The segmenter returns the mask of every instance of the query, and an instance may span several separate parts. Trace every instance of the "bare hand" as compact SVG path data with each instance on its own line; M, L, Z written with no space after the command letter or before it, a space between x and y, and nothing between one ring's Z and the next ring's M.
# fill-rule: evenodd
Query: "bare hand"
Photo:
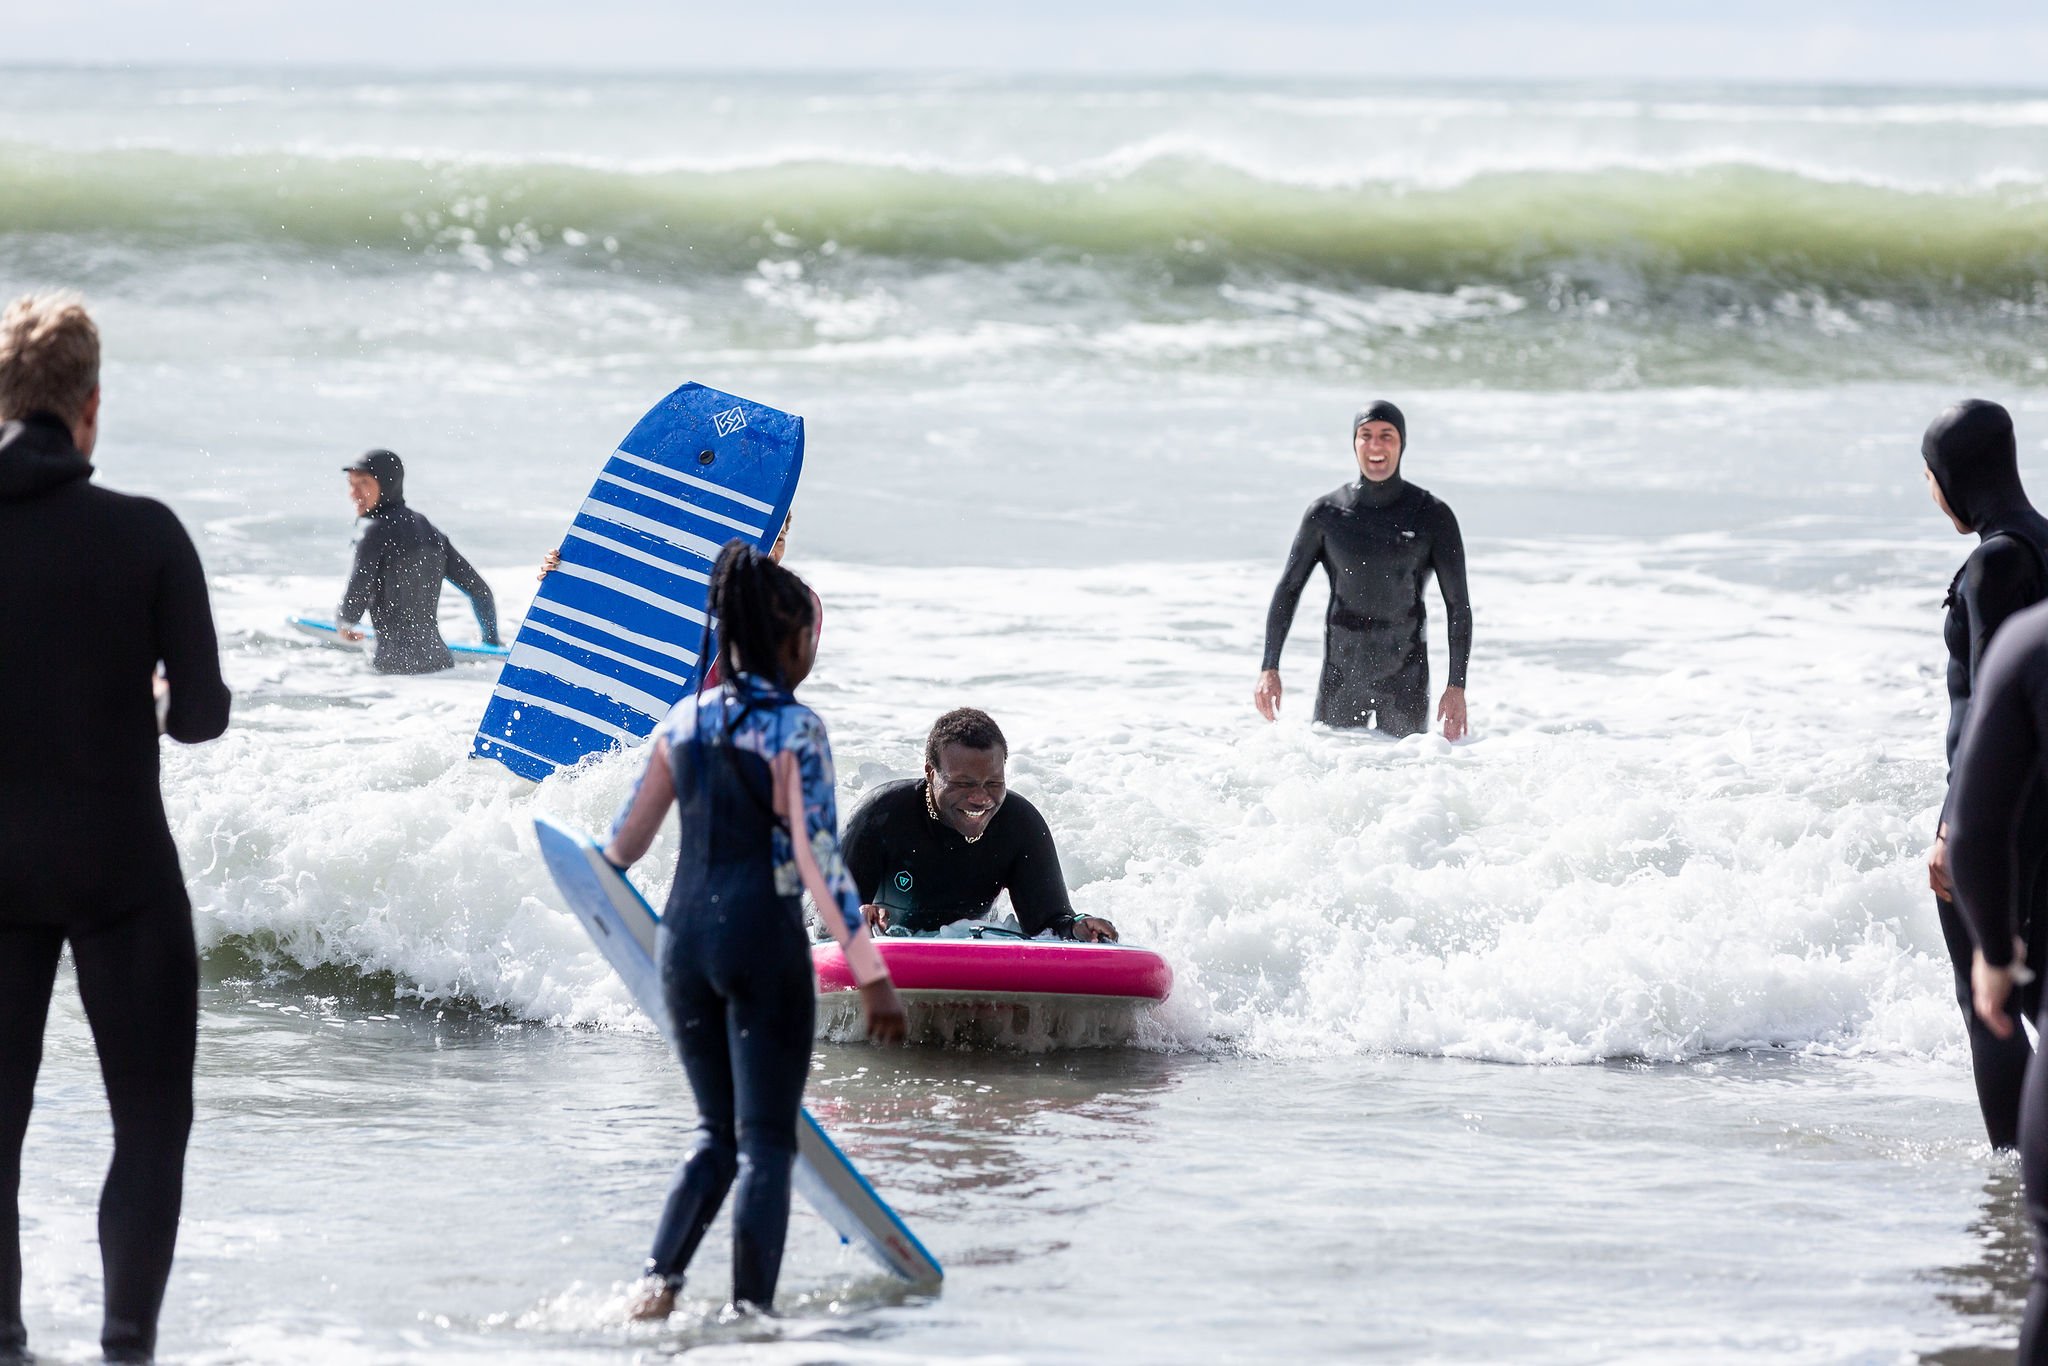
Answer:
M880 936L887 931L889 922L887 909L882 906L869 904L861 907L864 919L872 936Z
M1927 862L1930 887L1941 901L1951 902L1955 899L1949 864L1947 840L1947 825L1943 823L1930 850Z
M544 580L547 574L560 567L561 559L559 549L550 549L544 554L539 572L536 576L537 581Z
M1464 738L1469 731L1464 688L1451 686L1444 691L1437 710L1437 717L1441 724L1443 734L1447 740L1455 741Z
M1269 722L1277 721L1283 690L1282 683L1277 669L1267 669L1260 673L1253 695L1254 705L1262 716Z
M1073 922L1072 933L1075 939L1082 942L1118 942L1119 938L1118 932L1110 921L1099 917L1083 916Z
M356 627L343 625L338 628L338 633L341 638L353 643L359 643L366 638L365 632Z
M872 1041L882 1043L900 1043L907 1037L908 1021L904 1008L891 980L886 976L860 986L860 992L868 1036Z
M2013 1037L2014 1023L2006 1008L2017 979L2011 967L1995 967L1987 963L1981 951L1974 953L1971 974L1973 1004L1977 1016L1994 1035L2003 1040Z

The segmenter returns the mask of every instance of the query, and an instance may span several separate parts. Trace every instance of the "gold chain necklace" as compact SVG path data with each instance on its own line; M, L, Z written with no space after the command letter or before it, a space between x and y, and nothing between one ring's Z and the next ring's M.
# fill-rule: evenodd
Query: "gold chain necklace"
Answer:
M936 823L945 824L941 817L934 800L931 782L927 780L924 784L925 792L925 802L929 817ZM967 844L977 843L987 832L985 828L981 834L973 835L961 835Z

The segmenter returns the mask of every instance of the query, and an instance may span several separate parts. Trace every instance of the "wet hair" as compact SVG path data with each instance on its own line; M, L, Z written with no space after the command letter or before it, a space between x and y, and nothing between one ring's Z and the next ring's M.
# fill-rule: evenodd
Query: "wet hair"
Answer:
M925 750L925 759L928 766L937 770L942 747L951 744L981 750L1000 749L1007 756L1007 741L994 720L985 712L972 708L958 708L944 714L935 723L929 733Z
M718 622L718 661L721 675L735 681L743 668L784 688L789 684L781 677L783 644L799 631L810 631L815 623L815 607L810 590L796 574L776 564L770 557L747 542L735 538L723 548L712 571L708 597L709 614Z
M95 325L76 294L56 291L22 296L9 304L0 319L0 421L22 419L41 411L68 423L77 422L99 382L100 339Z

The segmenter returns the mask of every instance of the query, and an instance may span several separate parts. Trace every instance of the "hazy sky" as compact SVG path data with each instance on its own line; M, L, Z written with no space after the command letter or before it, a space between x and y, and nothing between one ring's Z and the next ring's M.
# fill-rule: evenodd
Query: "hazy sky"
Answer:
M1624 3L1619 0L1457 0L1397 5L1306 0L1223 3L1208 0L1023 0L998 6L969 0L744 0L720 5L627 0L324 0L73 0L70 4L12 5L0 13L0 62L301 63L414 67L841 68L1355 74L1361 81L1402 76L1715 79L2034 84L2048 83L2048 4L1968 0L1946 6L1885 0L1739 0Z

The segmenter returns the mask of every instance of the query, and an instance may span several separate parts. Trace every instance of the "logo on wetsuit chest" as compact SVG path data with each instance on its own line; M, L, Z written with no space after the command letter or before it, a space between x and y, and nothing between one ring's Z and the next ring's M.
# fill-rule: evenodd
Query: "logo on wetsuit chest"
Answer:
M894 884L898 891L908 892L912 889L913 883L912 874L906 870L897 873L894 877Z

